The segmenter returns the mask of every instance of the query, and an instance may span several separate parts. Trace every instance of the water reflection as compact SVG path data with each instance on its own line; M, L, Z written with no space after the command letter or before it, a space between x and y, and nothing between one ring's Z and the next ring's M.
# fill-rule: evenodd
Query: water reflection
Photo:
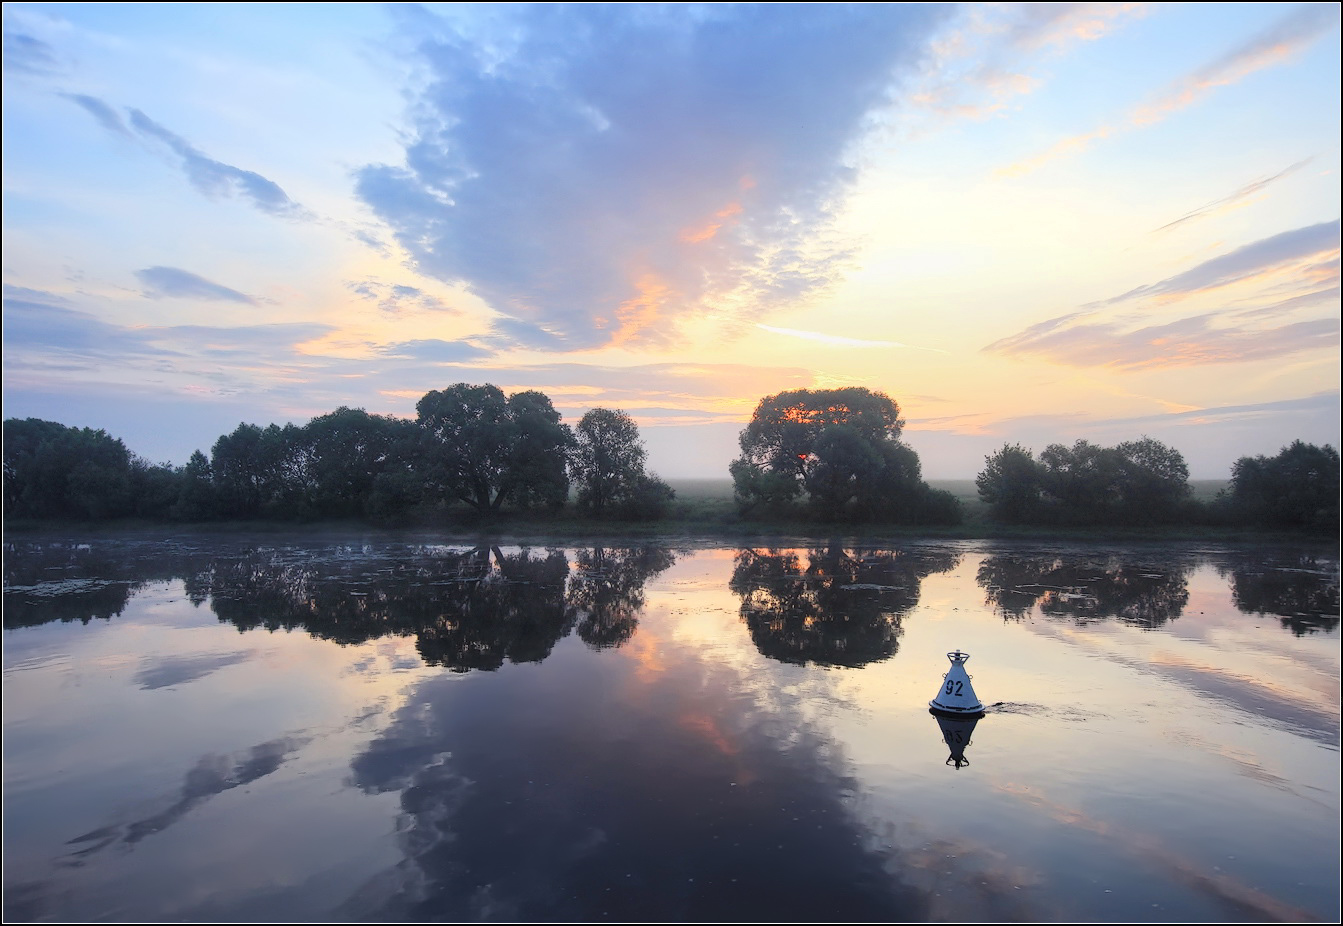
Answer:
M352 646L390 635L413 636L423 661L459 672L497 669L506 663L540 662L572 630L594 649L618 647L633 637L644 602L644 583L676 562L674 553L660 545L578 548L573 573L564 551L504 550L496 546L455 548L433 545L238 546L224 551L173 543L159 545L130 543L95 550L86 545L10 545L5 558L4 626L10 628L60 621L107 619L121 614L133 594L151 582L182 578L188 599L241 630L301 630L317 638ZM212 666L180 665L141 681L149 689L208 672Z
M1297 636L1334 629L1340 623L1340 604L1338 562L1307 554L1268 556L1218 567L1222 575L1230 575L1232 599L1237 609L1245 613L1274 615L1280 618L1283 626Z
M634 663L616 660L547 666L566 675L558 687L537 673L513 674L510 685L460 686L435 678L422 683L380 736L352 761L353 782L368 794L400 792L397 838L403 861L364 884L336 914L339 919L386 921L476 921L551 922L922 921L930 915L929 897L892 876L887 852L873 850L867 829L850 808L857 785L835 741L787 707L746 707L735 673L667 655L663 672L640 676Z
M987 557L978 568L977 581L986 593L986 602L1005 618L1020 619L1037 606L1043 614L1056 617L1070 617L1079 622L1110 618L1144 628L1156 628L1180 616L1189 599L1186 578L1191 566L1168 560L1160 565L1126 562L1118 559L1094 560L1075 556L1002 554Z
M599 546L577 552L575 573L570 583L567 601L577 621L577 635L591 647L598 650L621 646L632 637L638 624L638 616L644 606L644 588L647 580L673 566L675 558L671 551L659 546L649 545L631 549L616 549Z
M77 867L89 856L115 845L132 846L148 837L159 833L186 816L190 811L218 794L249 784L275 772L309 742L309 738L284 737L259 744L236 755L206 754L185 775L178 797L162 810L127 822L108 825L70 839L66 844L73 847L63 861L65 865Z
M969 761L965 756L965 750L970 745L973 732L981 717L953 717L930 709L929 713L935 718L944 741L950 750L946 764L958 770L969 765Z
M758 650L765 656L787 663L857 668L892 656L897 652L902 617L918 603L922 578L956 568L960 554L948 551L907 552L845 547L834 544L806 552L806 566L800 551L743 549L737 553L729 588L741 598L740 613Z

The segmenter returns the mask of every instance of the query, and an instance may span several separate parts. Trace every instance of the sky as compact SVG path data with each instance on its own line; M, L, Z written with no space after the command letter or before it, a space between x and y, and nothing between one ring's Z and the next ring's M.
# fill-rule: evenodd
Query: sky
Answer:
M1150 435L1182 452L1195 479L1226 479L1239 456L1273 454L1293 440L1340 446L1340 8L1335 4L1197 3L641 5L5 4L3 8L3 415L105 430L149 462L180 464L240 424L301 423L344 406L411 418L421 395L459 382L544 391L571 426L591 407L621 408L638 422L651 469L666 478L725 478L739 435L761 398L787 389L865 386L897 401L926 479L971 479L1003 444L1117 443Z

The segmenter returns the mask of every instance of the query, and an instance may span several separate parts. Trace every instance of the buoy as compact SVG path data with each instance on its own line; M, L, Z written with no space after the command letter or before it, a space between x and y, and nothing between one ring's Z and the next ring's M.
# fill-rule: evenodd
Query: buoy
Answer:
M946 674L936 697L929 702L930 709L935 712L958 716L982 716L984 712L983 706L974 693L970 678L963 667L970 655L957 650L946 654L952 665Z

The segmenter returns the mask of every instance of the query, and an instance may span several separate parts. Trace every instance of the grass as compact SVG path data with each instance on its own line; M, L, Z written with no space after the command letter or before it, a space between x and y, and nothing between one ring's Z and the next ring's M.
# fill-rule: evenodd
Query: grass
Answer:
M1306 535L1204 525L1182 525L1147 527L1074 527L1006 525L993 521L972 480L928 480L930 487L950 492L962 504L964 519L958 526L933 527L880 524L827 524L801 519L743 519L734 504L731 479L666 480L677 493L667 517L656 521L596 520L579 515L571 506L558 512L503 512L484 517L461 507L420 512L417 516L393 525L370 525L359 521L304 524L272 521L177 524L114 522L60 524L8 521L5 530L22 533L77 530L91 535L129 531L213 534L347 532L431 532L438 536L544 542L587 539L645 541L780 540L839 536L872 541L888 538L1073 540L1099 542L1183 541L1228 542L1297 542L1317 539ZM1191 480L1192 498L1207 503L1227 484L1222 480Z

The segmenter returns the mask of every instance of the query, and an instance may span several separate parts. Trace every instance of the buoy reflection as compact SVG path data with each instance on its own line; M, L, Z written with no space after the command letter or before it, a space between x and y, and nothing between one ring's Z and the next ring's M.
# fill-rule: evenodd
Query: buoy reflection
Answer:
M930 708L929 713L933 715L936 719L944 741L951 752L945 763L957 769L970 765L965 755L965 750L970 745L972 733L983 714L970 717L950 716Z

